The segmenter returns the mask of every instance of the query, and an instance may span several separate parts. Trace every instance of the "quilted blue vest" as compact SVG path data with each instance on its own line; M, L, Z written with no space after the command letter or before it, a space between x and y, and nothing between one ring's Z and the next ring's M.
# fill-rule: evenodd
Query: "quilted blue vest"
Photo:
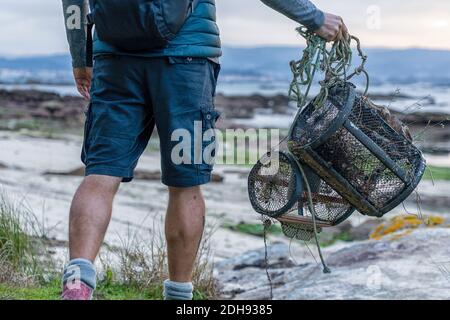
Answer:
M188 18L180 31L174 39L170 41L169 45L163 49L146 52L132 53L122 52L118 49L106 43L101 41L94 35L94 56L105 54L113 54L134 55L148 57L175 56L180 57L194 57L217 58L222 55L219 29L216 23L216 13L215 0L199 0L193 12Z

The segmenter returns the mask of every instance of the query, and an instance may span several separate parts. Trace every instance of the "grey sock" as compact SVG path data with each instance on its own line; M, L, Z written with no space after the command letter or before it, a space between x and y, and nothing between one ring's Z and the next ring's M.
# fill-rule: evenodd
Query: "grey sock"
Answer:
M174 282L169 280L165 280L167 281L164 281L164 299L167 300L192 300L193 298L193 286L191 282L187 282L183 283L179 282Z
M96 273L95 268L92 262L88 260L84 259L72 259L67 265L64 270L63 279L63 285L70 281L73 282L80 281L82 282L94 290L96 287Z

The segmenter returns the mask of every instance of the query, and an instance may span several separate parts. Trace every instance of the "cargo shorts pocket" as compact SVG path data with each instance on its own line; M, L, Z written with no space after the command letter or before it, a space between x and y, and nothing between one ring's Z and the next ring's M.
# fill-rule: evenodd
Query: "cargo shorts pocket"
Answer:
M213 107L205 107L201 108L202 117L203 137L203 155L204 163L208 166L210 166L209 170L212 170L212 167L215 161L216 152L218 145L216 127L217 122L220 117L220 113Z

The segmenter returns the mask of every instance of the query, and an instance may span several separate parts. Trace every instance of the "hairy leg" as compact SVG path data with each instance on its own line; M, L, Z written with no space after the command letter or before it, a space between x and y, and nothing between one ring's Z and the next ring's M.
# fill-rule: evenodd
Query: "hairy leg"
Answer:
M191 282L194 265L203 233L205 221L205 204L200 187L193 187L191 188L169 188L169 204L166 217L165 231L168 248L168 255L170 280L178 282Z
M83 258L93 262L97 256L104 239L105 234L111 218L113 200L121 182L121 178L93 175L85 178L75 194L70 211L69 228L69 237L70 259Z

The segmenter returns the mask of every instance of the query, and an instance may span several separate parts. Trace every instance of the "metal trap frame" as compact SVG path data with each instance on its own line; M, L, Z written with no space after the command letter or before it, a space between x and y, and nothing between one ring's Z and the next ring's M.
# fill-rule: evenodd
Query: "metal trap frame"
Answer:
M338 84L331 88L326 103L319 108L312 102L298 113L289 134L288 148L295 158L304 163L362 214L370 216L381 217L404 201L416 188L424 173L426 164L422 154L400 130L393 129L381 112L375 108L367 98L356 93L354 85L348 82Z
M354 208L311 170L307 166L300 164L289 151L274 151L268 154L258 161L249 174L248 183L249 199L255 211L266 217L277 220L281 223L283 232L287 237L307 241L311 240L315 231L320 232L323 228L332 227L346 220L354 212Z
M290 62L294 77L289 90L289 96L296 101L300 109L289 131L287 145L273 158L273 152L269 153L252 168L248 180L248 189L250 201L255 211L265 217L265 231L272 218L281 222L283 232L287 237L308 241L314 236L325 273L331 272L323 259L317 234L324 228L335 226L349 218L355 210L367 216L381 217L404 201L417 187L427 167L422 154L413 144L408 129L385 108L374 105L367 97L370 78L364 67L368 58L362 51L359 39L353 36L335 41L329 50L325 40L303 28L298 28L299 33L308 41L301 60ZM321 88L319 94L305 106L314 76L319 68L325 75L325 79L319 83ZM367 78L364 94L358 94L350 79L361 74ZM352 59L351 41L355 41L360 63L353 73L348 74ZM274 162L279 163L275 170L267 170Z

